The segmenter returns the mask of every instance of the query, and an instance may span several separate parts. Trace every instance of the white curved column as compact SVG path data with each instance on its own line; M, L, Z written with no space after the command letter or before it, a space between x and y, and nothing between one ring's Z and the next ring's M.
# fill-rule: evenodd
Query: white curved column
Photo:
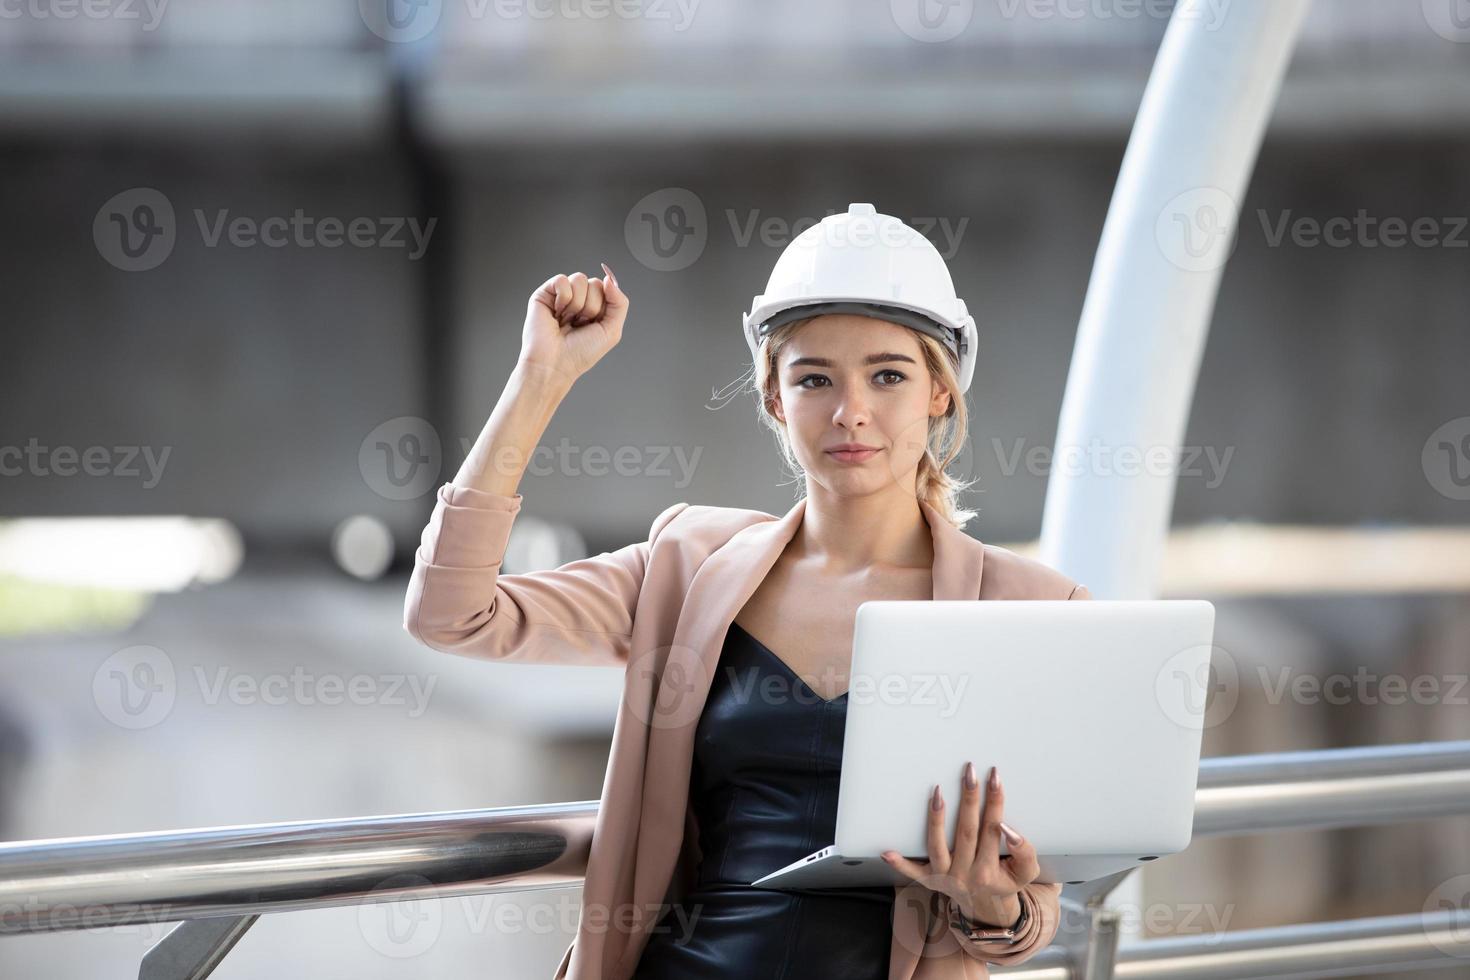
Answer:
M1180 0L1165 34L1138 113L1103 230L1082 313L1059 422L1041 532L1041 559L1087 585L1097 598L1150 598L1156 596L1159 568L1172 509L1178 459L1221 272L1232 249L1237 217L1271 110L1310 0L1239 0L1224 7L1204 0Z

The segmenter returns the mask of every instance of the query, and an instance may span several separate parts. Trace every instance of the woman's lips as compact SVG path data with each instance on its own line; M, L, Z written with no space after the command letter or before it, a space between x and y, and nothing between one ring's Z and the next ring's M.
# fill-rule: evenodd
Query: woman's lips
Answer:
M877 453L879 449L868 449L864 450L858 450L828 451L828 455L834 459L841 462L857 463L865 461Z

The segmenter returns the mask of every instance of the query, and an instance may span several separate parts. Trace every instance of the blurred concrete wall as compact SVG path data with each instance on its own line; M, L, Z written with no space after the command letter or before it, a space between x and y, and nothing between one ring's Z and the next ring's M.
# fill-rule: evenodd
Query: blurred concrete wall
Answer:
M0 364L0 445L54 450L35 463L6 460L20 473L6 476L5 514L201 514L235 519L253 540L324 540L333 525L348 513L373 511L378 500L358 473L357 450L374 417L415 412L420 408L424 369L417 319L416 267L392 249L229 245L228 224L213 248L206 244L221 219L312 216L403 215L406 191L402 168L383 147L312 152L248 141L210 145L59 141L7 145L0 153L5 179L0 194L0 255L5 265L5 355ZM160 190L174 207L175 245L154 268L128 272L110 265L94 241L94 220L110 197L140 186ZM103 475L67 477L56 447L106 450Z
M898 147L873 143L600 152L478 151L449 155L442 210L422 259L401 248L206 244L219 216L413 217L419 196L400 156L386 146L140 145L33 139L1 149L7 357L0 361L0 443L10 446L149 447L165 464L155 486L147 473L64 480L31 470L5 480L7 514L190 513L231 517L255 540L320 542L348 514L377 513L411 547L438 480L399 500L361 464L370 433L400 416L426 419L441 440L438 477L449 480L493 405L516 356L527 294L550 274L612 264L635 302L623 343L577 385L542 443L565 460L524 481L528 512L572 521L599 548L642 536L653 514L677 499L784 511L793 498L749 398L712 398L749 366L738 322L792 231L860 199L929 229L981 323L981 356L971 394L971 444L955 470L978 479L976 535L1001 541L1037 532L1046 474L1024 455L1050 443L1087 278L1124 142L999 140ZM1470 300L1464 215L1470 214L1470 141L1273 139L1264 151L1242 215L1238 246L1226 275L1186 443L1201 452L1196 472L1180 478L1176 522L1240 516L1273 522L1456 521L1464 504L1437 492L1420 465L1424 442L1438 426L1465 413ZM176 209L176 244L157 268L130 273L109 265L93 242L93 219L111 195L136 186L160 189ZM1434 219L1440 245L1389 247L1367 236L1345 247L1271 241L1282 223L1352 218L1361 210L1374 219ZM691 192L705 213L672 271L653 267L636 216L664 208L678 188ZM625 474L608 464L621 448Z

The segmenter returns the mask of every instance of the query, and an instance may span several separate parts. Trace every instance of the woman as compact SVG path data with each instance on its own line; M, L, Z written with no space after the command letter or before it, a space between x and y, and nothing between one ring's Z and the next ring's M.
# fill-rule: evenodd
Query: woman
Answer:
M1004 793L998 773L957 773L958 826L952 845L945 833L948 793L940 785L914 808L927 827L927 863L884 855L906 886L803 893L750 888L747 883L831 842L854 611L873 599L1088 599L1088 591L1053 569L964 535L955 482L943 471L965 434L964 392L974 365L974 330L933 246L896 219L856 204L792 241L747 323L761 413L805 478L805 495L781 518L753 510L676 504L654 519L647 540L545 572L498 574L519 503L518 482L550 418L574 382L619 342L630 302L606 264L601 281L579 273L552 276L529 299L520 357L499 402L454 481L440 488L405 599L405 629L435 650L502 661L622 665L626 678L585 879L579 933L556 971L555 980L658 980L665 977L822 977L933 980L987 977L986 963L1018 964L1048 945L1058 928L1060 884L1038 883L1035 851L1023 835L1003 824ZM883 221L881 241L853 244L853 221ZM927 276L949 299L916 301L915 280ZM767 692L784 677L790 697L748 697L753 679ZM907 292L881 280L896 269ZM812 290L818 280L841 288Z

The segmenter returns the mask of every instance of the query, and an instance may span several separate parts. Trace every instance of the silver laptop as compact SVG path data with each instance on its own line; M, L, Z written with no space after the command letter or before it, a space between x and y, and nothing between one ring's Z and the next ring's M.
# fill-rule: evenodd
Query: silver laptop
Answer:
M925 862L926 806L933 783L940 782L946 803L947 841L953 843L963 764L973 760L983 787L991 765L998 765L1006 798L1003 819L1036 846L1043 882L1081 883L1185 849L1191 840L1214 622L1214 605L1204 600L1105 600L869 601L857 608L834 843L751 883L774 890L900 885L906 880L878 856L889 849Z

